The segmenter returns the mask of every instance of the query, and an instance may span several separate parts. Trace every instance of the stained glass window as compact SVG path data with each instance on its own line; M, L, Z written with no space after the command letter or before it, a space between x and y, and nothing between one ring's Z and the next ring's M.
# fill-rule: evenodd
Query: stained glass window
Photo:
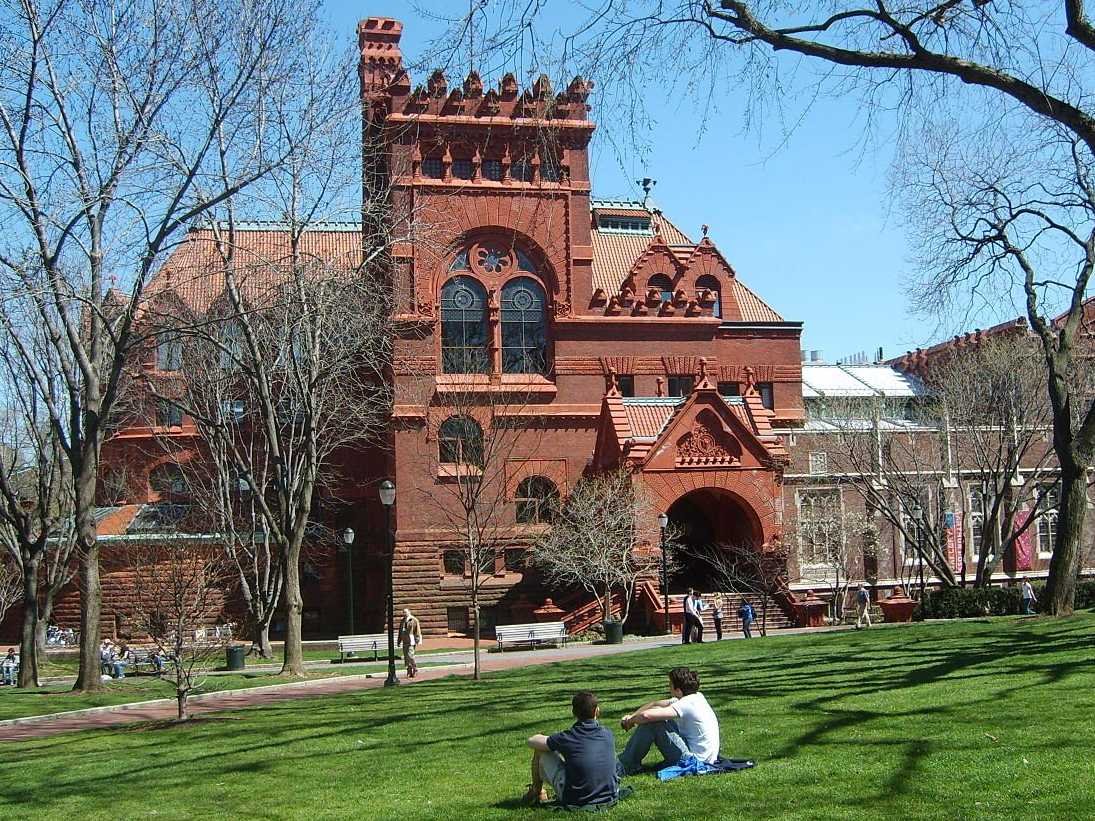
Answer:
M544 292L539 283L528 277L517 277L503 285L501 305L502 367L504 373L547 374L547 351L545 307L546 303Z
M488 373L490 368L486 308L487 296L484 287L474 278L467 276L456 276L447 281L441 291L442 373Z

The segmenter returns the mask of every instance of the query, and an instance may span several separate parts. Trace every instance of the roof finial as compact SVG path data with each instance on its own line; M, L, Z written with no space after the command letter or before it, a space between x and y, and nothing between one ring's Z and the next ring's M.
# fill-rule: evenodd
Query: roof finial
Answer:
M699 362L699 375L700 379L698 384L696 385L696 389L709 389L713 387L709 379L708 364L706 357L700 357Z
M661 397L665 396L664 387L664 383L665 381L663 377L659 376L656 379L656 396Z
M703 238L707 238L709 230L709 226L706 224L701 224L701 230Z
M744 370L744 374L746 378L746 390L751 392L755 387L755 369L751 366L746 366Z
M609 367L606 380L607 384L606 389L606 396L619 396L620 394L618 382L618 375L616 367Z
M645 177L640 180L635 181L640 185L644 193L642 204L644 208L649 209L650 198L652 190L656 186L657 181L649 177Z

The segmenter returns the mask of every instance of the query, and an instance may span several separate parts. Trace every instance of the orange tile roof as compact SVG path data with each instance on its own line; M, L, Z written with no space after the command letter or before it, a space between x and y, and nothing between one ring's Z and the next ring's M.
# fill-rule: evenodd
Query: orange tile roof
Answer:
M633 436L641 438L655 438L663 431L677 409L683 403L683 399L673 398L648 398L632 399L623 400L623 407Z
M218 238L225 241L228 233L205 228L191 230L150 282L145 298L152 300L161 294L172 293L182 300L191 311L200 312L206 311L224 290L224 279L221 270L223 256L218 247ZM286 262L291 256L288 230L276 224L257 224L255 228L247 227L236 230L234 259L244 295L256 296L278 283L278 265ZM361 239L360 228L351 224L339 224L336 230L320 229L307 232L301 237L300 252L305 259L349 270L358 267L361 259Z
M732 282L734 296L741 310L742 321L749 322L782 322L783 318L766 303L754 292L735 277Z

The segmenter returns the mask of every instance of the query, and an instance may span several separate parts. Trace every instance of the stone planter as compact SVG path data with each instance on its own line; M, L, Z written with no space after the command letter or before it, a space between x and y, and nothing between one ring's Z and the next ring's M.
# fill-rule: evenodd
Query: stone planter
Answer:
M878 601L878 605L882 611L885 622L890 623L911 622L918 603L914 600L906 596L903 587L897 586L889 597Z
M621 644L623 641L623 624L620 620L602 621L605 638L605 643L610 644Z
M828 609L828 603L814 595L813 590L807 590L803 599L795 601L793 605L798 626L808 628L825 626L825 614Z

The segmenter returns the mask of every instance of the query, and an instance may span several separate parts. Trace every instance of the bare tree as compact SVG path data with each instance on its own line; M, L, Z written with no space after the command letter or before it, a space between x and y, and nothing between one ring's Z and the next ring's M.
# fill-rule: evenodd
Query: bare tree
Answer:
M901 149L895 163L897 188L905 196L910 227L918 249L919 281L912 286L914 306L931 317L998 306L1001 294L1019 293L1040 346L1061 481L1060 523L1047 588L1048 610L1059 615L1071 612L1083 538L1088 471L1095 457L1095 403L1073 392L1073 375L1095 259L1095 200L1091 180L1095 135L1089 80L1095 57L1095 30L1083 0L1067 0L1055 5L931 0L894 5L888 2L779 4L733 0L607 0L576 19L561 37L542 38L535 22L548 0L499 0L454 22L461 49L467 29L476 32L480 50L498 52L513 60L539 52L545 42L562 43L561 57L600 82L603 95L624 100L634 133L648 89L668 75L707 102L722 95L729 75L734 93L745 94L749 122L771 110L780 115L786 87L778 54L803 55L820 68L814 95L861 93L867 138L878 121L896 122Z
M20 360L5 345L0 350L0 390L9 400L0 413L0 551L0 564L19 573L23 614L20 645L21 662L18 686L35 688L39 683L39 664L45 659L46 630L56 598L74 574L75 531L73 525L72 485L65 456L57 438L42 414L35 396L19 389Z
M23 0L0 11L0 38L6 55L0 75L0 216L5 241L0 256L0 329L11 338L26 377L26 390L34 392L69 464L80 567L81 621L80 669L75 688L85 690L101 688L98 655L101 593L94 509L101 444L114 419L125 368L138 337L134 324L148 279L182 229L276 169L315 132L317 118L306 115L312 100L294 93L314 73L316 4L263 0L258 3L143 0L120 7L116 3ZM265 145L270 134L279 134L276 150Z
M868 565L876 558L879 544L879 533L872 517L845 508L838 494L818 494L801 500L796 523L785 534L784 539L798 541L800 545L798 575L799 581L827 589L831 595L831 617L837 621L842 620L849 589L854 582L865 579Z
M23 598L23 582L21 572L11 563L5 559L0 559L0 621L1 623L8 610ZM0 525L0 540L7 541L2 532L4 526Z
M154 541L129 546L124 552L132 583L128 613L136 632L148 638L161 656L175 691L178 721L189 720L188 700L193 691L200 686L215 659L222 657L228 638L219 630L211 629L215 622L221 621L226 588L234 578L222 551L216 545L197 543L184 537Z
M625 623L629 615L636 583L641 579L655 577L661 566L660 541L663 537L658 521L658 513L642 486L626 469L616 471L584 478L575 485L548 533L535 543L530 553L530 562L541 569L547 579L556 584L582 588L595 596L600 606L603 622L616 618L612 602L616 591L622 593L623 607L617 618ZM666 532L664 543L670 551L677 538L675 532Z
M744 598L759 599L761 635L767 636L767 618L769 606L780 597L788 597L788 565L790 554L784 542L776 541L766 546L753 543L723 543L689 547L691 553L705 562L711 570L714 583L718 589L737 594Z

